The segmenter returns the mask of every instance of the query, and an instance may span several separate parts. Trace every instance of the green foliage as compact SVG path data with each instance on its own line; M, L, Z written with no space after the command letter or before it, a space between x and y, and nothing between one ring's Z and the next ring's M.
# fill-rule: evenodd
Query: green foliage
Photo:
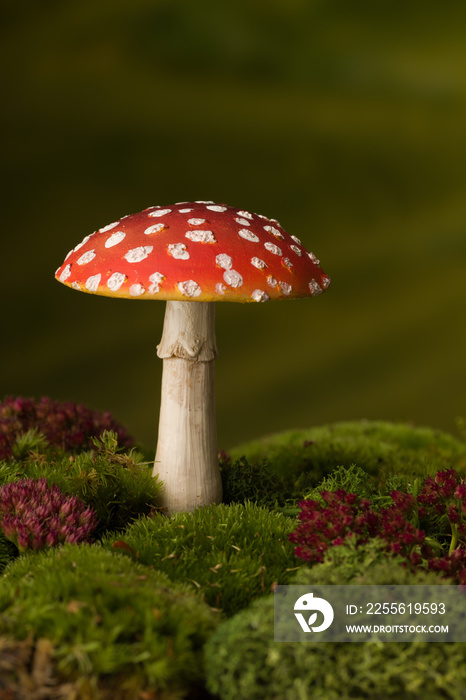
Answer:
M32 428L24 432L19 433L16 437L15 441L11 446L12 459L15 461L20 462L28 460L31 453L38 454L44 454L48 451L52 452L52 450L47 439L43 433L39 432L37 428Z
M141 518L116 537L109 533L101 540L104 546L112 547L117 540L121 549L140 562L165 572L172 580L188 582L193 590L200 590L208 604L222 609L225 614L230 615L245 607L254 599L268 593L273 583L286 583L296 562L288 535L296 525L294 520L251 503L227 505L222 504L197 509L191 513L178 513L169 518L159 514L151 518Z
M466 445L445 433L427 428L415 428L409 425L380 422L360 421L334 424L302 430L296 430L277 433L239 446L230 452L233 459L244 457L250 463L257 463L264 459L268 461L285 489L295 488L301 495L313 488L326 476L338 467L350 467L355 464L382 483L392 474L408 476L419 475L423 476L448 467L453 467L460 473L466 472Z
M30 637L34 640L47 640L54 646L50 661L58 679L69 682L77 697L98 699L101 688L111 687L115 692L114 697L130 700L139 697L139 693L151 690L164 699L181 697L203 679L202 646L215 628L218 616L183 584L171 582L166 575L135 563L118 553L109 552L96 545L66 545L61 548L22 557L9 566L0 583L0 635L20 641Z
M224 503L228 504L235 503L243 503L247 501L252 501L265 507L273 507L279 503L283 503L290 494L277 493L277 475L266 460L262 460L256 463L250 463L243 457L233 462L229 461L221 462L221 471Z
M55 484L65 493L76 495L96 511L99 523L95 533L96 538L108 529L117 530L123 528L132 520L140 515L149 513L156 506L162 485L152 476L151 469L136 451L124 452L118 446L116 434L111 432L104 432L100 438L93 438L94 450L81 453L76 455L54 449L50 452L49 448L32 431L21 437L21 461L0 463L0 483L15 481L27 477L37 479L45 476L49 484Z
M412 486L408 478L398 475L390 475L385 483L380 483L379 479L372 477L361 468L353 464L349 467L338 467L327 475L314 489L304 495L303 500L314 500L324 504L324 500L319 493L323 491L335 492L339 489L343 489L348 493L357 493L358 497L368 498L371 502L372 508L376 510L393 505L393 501L390 497L391 490L402 490L409 493Z
M271 594L220 625L205 647L207 688L224 700L261 700L265 697L269 700L339 700L373 698L400 698L404 700L418 700L421 696L427 700L451 699L463 700L466 677L466 654L463 644L411 643L383 644L370 642L362 644L316 643L274 643L274 602ZM293 580L293 584L442 584L435 574L423 572L411 573L383 552L383 543L374 540L358 548L336 547L323 562L310 569L301 568Z
M7 538L0 529L0 575L7 565L17 557L19 552L17 547Z

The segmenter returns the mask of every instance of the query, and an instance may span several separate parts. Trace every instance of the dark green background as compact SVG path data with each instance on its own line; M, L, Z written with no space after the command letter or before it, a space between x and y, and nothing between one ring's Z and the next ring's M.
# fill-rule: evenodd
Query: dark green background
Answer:
M407 420L455 431L455 417L466 414L465 326L466 186L466 3L323 0L181 0L21 0L2 4L0 64L2 107L0 111L2 187L1 284L2 299L1 393L69 399L111 411L146 445L156 445L161 363L155 353L163 322L164 304L113 300L74 292L54 281L54 272L70 249L95 229L147 206L196 199L211 199L275 217L320 258L333 286L318 299L256 305L218 304L217 395L219 446L224 448L266 432L352 418Z

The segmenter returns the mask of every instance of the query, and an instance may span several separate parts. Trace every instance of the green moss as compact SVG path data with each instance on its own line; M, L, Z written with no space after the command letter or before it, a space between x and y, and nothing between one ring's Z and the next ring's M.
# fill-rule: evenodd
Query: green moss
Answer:
M274 643L274 602L271 594L220 625L205 647L207 688L224 700L263 700L337 700L373 698L399 698L403 700L438 700L442 698L463 700L466 681L466 652L463 644L411 643L385 644L368 642L363 644L309 643ZM297 584L438 584L442 582L435 574L423 572L410 573L393 558L387 559L381 541L373 540L368 545L357 548L336 547L323 563L310 568L302 567L293 580Z
M302 566L294 575L291 583L295 585L310 585L314 584L343 585L447 585L451 583L441 578L438 573L419 569L412 571L405 566L406 560L400 556L386 555L386 541L376 537L371 539L365 545L356 545L356 540L348 538L344 546L333 547L327 552L323 562L312 567Z
M291 490L277 492L277 475L269 463L264 460L256 463L249 463L244 457L232 462L228 461L221 463L221 471L223 494L223 501L227 504L251 501L266 507L273 507L284 502L294 494Z
M286 583L296 563L293 546L288 540L288 535L295 527L295 520L248 503L244 505L223 505L200 508L191 513L178 513L169 518L159 514L151 518L142 518L136 521L117 537L108 534L102 539L103 546L112 547L116 539L125 542L131 549L138 561L165 572L172 580L188 582L192 589L201 591L209 604L222 609L228 616L248 605L252 600L269 592L274 582Z
M266 460L279 480L280 488L283 493L303 494L315 487L324 477L339 466L348 467L356 465L383 482L390 474L409 475L426 475L441 469L453 467L461 473L466 473L466 444L443 432L427 428L416 428L409 425L384 422L359 421L332 424L303 430L295 430L278 433L238 446L230 452L233 461L245 457L248 463L256 464Z
M48 640L53 647L51 659L56 676L71 683L84 694L83 688L91 689L95 694L76 696L97 698L99 685L113 685L118 678L121 685L115 697L136 698L142 690L154 690L160 698L182 697L189 687L195 687L203 678L201 648L217 624L217 615L184 585L171 582L166 575L135 563L118 553L109 552L96 545L67 546L25 556L10 565L0 581L0 635L19 640Z

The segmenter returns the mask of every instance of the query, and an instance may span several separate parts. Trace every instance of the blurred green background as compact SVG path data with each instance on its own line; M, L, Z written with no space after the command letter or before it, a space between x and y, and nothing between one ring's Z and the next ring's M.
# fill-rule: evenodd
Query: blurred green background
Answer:
M2 205L1 266L2 316L0 393L74 400L115 414L143 444L155 447L162 362L156 356L164 315L164 304L107 299L72 291L54 281L54 272L68 251L86 235L123 215L154 205L209 198L273 217L317 254L333 284L320 298L278 304L217 304L217 394L219 447L225 448L268 432L346 419L407 420L455 432L455 417L466 414L465 325L466 187L466 104L465 3L322 0L24 0L2 3L0 66L2 87L1 132Z

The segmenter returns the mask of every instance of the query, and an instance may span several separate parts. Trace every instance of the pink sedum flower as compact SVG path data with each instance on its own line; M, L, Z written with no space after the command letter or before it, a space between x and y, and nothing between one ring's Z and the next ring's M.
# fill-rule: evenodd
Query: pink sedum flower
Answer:
M0 459L6 459L11 457L11 449L20 434L34 428L45 435L50 445L61 446L67 450L79 451L93 448L92 438L101 435L106 429L117 433L119 444L123 447L132 447L134 442L124 427L112 418L110 413L91 410L83 405L70 402L54 401L47 397L43 397L37 401L31 398L17 397L7 397L0 404Z
M56 485L49 486L45 478L36 479L22 479L17 482L7 483L0 487L0 527L7 538L16 544L21 551L56 546L63 543L77 543L88 541L98 522L95 512L76 496L65 495Z

